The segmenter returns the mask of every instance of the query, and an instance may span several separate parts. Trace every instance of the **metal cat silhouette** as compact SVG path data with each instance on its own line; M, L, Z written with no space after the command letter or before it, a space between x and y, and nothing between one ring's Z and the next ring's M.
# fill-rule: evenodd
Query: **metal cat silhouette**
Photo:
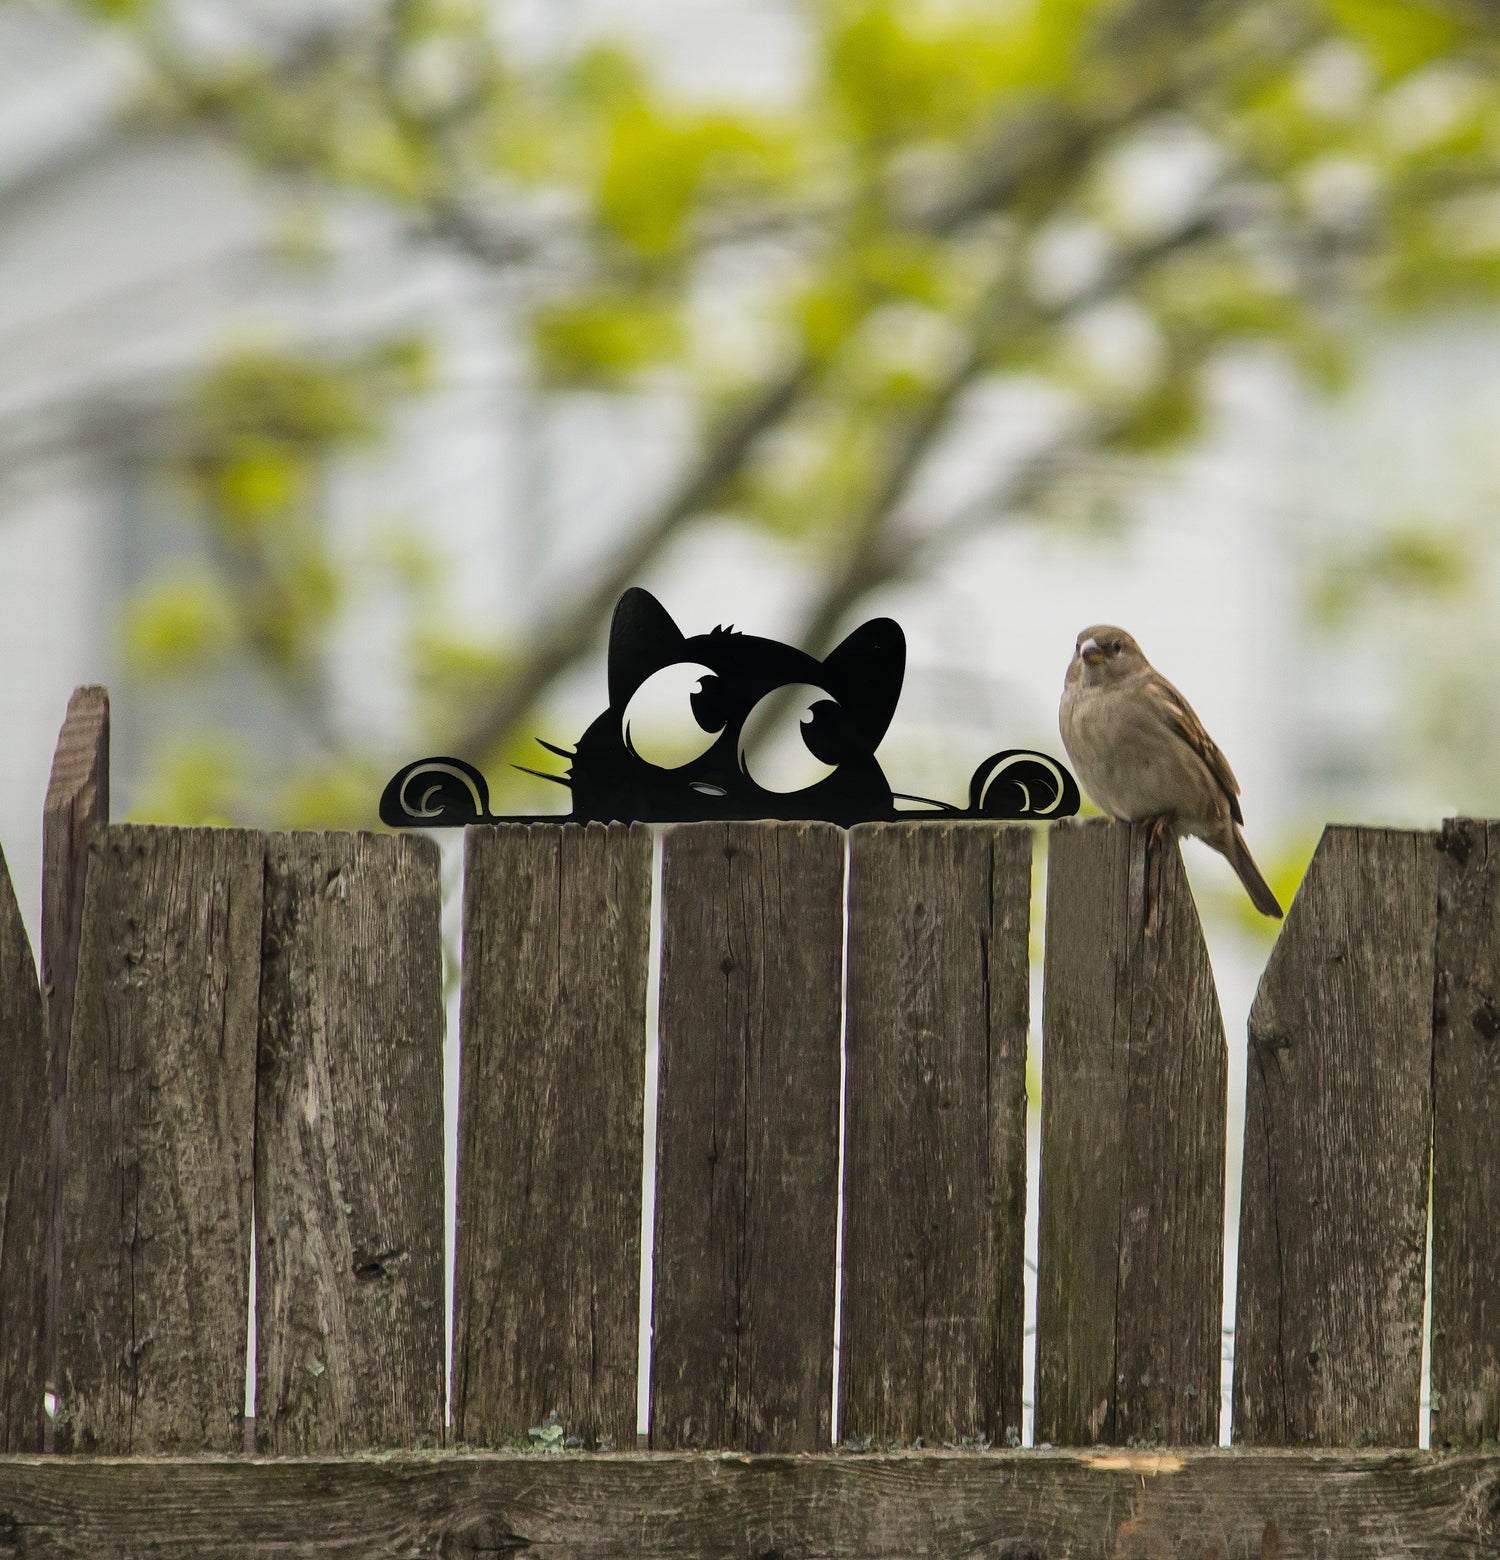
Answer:
M905 635L894 619L877 617L859 626L821 660L795 647L723 627L688 637L649 591L634 587L623 594L613 614L608 647L608 705L570 749L537 739L544 750L570 763L564 774L517 766L570 789L573 809L545 821L673 822L752 819L825 821L845 827L862 822L933 818L1049 821L1074 815L1080 806L1080 789L1065 766L1044 753L1010 748L986 758L973 773L966 807L893 791L875 755L897 706L905 674ZM440 827L544 820L493 815L484 774L472 764L454 757L429 757L404 766L388 783L380 800L380 820L391 827Z

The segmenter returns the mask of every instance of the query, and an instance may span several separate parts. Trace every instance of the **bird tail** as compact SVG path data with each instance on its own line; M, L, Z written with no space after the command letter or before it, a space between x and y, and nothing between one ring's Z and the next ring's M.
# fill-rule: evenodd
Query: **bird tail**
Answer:
M1283 918L1283 909L1252 858L1247 844L1238 826L1231 825L1232 850L1224 852L1239 877L1256 909L1264 915L1278 919Z

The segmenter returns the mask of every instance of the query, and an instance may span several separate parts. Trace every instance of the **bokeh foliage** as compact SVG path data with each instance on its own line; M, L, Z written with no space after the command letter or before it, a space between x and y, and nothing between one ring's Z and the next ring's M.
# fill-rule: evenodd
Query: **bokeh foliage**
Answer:
M352 194L380 203L425 242L523 282L530 367L539 395L669 388L693 405L700 445L615 574L606 562L567 620L518 645L456 637L442 619L440 581L417 539L388 541L387 565L412 602L410 656L424 739L483 761L508 755L560 675L593 644L617 591L677 535L709 513L779 536L822 574L804 629L811 649L826 645L863 594L981 526L1060 515L1090 462L1170 455L1203 427L1210 372L1225 352L1256 344L1281 353L1312 386L1336 394L1380 321L1494 301L1500 288L1500 25L1481 4L1391 0L805 0L809 69L796 99L756 110L675 99L621 43L597 41L543 60L506 49L500 0L379 0L215 56L181 46L170 8L140 0L87 7L133 39L152 68L139 114L226 139L301 211ZM324 542L319 500L329 467L382 437L394 406L442 372L418 343L396 340L337 362L293 346L234 351L184 398L181 475L211 545L213 570L150 582L128 612L128 648L142 677L211 676L227 656L251 657L277 677L308 679L352 585ZM1060 410L1051 443L959 514L909 514L914 481L977 384L997 378L1050 389ZM287 817L347 821L368 756L335 753L295 791ZM1365 549L1366 578L1447 570L1433 543L1395 537ZM727 251L753 256L755 281L733 295L734 331L702 296ZM1169 197L1141 169L1176 169Z

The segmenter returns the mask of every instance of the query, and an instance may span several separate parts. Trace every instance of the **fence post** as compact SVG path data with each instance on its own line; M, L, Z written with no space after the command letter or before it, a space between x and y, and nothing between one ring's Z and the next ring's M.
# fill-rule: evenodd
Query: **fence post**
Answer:
M56 1390L58 1301L61 1278L61 1190L66 1128L66 1079L90 834L109 821L109 698L104 686L86 685L73 690L57 740L44 806L41 924L41 979L49 1046L50 1106L48 1294L45 1349L48 1384ZM45 1437L50 1451L55 1426L48 1420Z
M49 1114L48 1052L41 996L32 952L3 853L0 848L0 1454L40 1451L44 1440L43 1394L46 1377L46 1309L50 1216L47 1146Z
M444 1407L443 1038L439 858L434 840L411 835L296 833L271 836L267 846L256 1112L257 1446L277 1454L437 1445L442 1440Z
M1026 1144L1026 1050L1029 1021L1029 914L1033 833L1029 827L964 822L872 824L850 831L846 1123L840 1423L844 1434L937 1445L977 1436L1018 1444L1021 1425Z
M1213 1445L1219 1422L1227 1057L1215 986L1189 885L1175 843L1161 848L1155 924L1146 928L1146 828L1094 820L1052 828L1048 856L1038 1297L1036 1441L1067 1445L1143 1441Z
M671 827L663 844L660 1056L651 1433L654 1448L738 1447L750 1450L818 1450L830 1442L837 1206L838 1112L845 835L829 824L705 823Z
M1234 1389L1234 1438L1247 1444L1417 1444L1429 1159L1437 857L1431 832L1330 826L1325 830L1263 975L1250 1015Z
M68 1119L62 1188L63 1255L59 1304L59 1448L119 1453L242 1449L246 1351L257 1015L261 946L264 836L251 831L110 826L90 838L66 1090Z
M1433 1083L1431 1440L1433 1445L1477 1445L1500 1438L1500 1144L1496 1127L1500 1120L1500 823L1474 819L1448 819L1438 839L1438 911L1433 1019Z
M652 842L645 826L540 824L471 827L466 842L453 1383L453 1438L481 1446L510 1443L555 1409L565 1429L591 1446L634 1447L637 1416L642 1130Z

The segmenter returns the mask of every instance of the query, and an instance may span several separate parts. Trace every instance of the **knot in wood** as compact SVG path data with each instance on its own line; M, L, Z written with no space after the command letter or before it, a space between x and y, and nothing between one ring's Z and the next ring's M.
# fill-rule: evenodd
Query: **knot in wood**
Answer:
M1500 1033L1500 1012L1490 997L1486 996L1470 1016L1470 1023L1477 1034L1486 1042L1493 1042Z
M388 1266L405 1255L405 1248L399 1246L371 1253L357 1247L353 1254L353 1272L357 1282L368 1283L380 1279L388 1279L392 1276Z
M480 1517L468 1520L448 1530L442 1537L439 1550L442 1560L467 1560L474 1556L501 1555L520 1553L532 1549L532 1541L514 1532L505 1519Z

